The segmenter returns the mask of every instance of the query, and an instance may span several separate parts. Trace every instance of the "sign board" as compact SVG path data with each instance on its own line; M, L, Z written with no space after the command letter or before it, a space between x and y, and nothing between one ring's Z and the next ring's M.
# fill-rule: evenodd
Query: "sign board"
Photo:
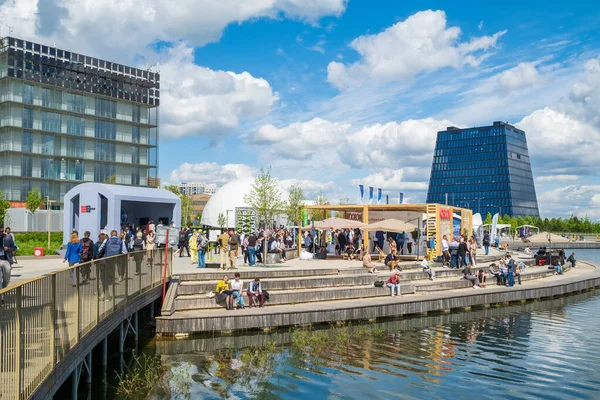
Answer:
M179 228L175 227L171 227L162 225L158 225L156 228L156 238L155 240L156 244L166 244L166 239L167 229L169 232L169 246L173 247L177 245L178 243L179 232Z
M80 212L83 213L91 213L95 208L89 205L83 205L81 206L80 207Z
M439 213L440 219L447 220L449 220L451 217L451 213L450 209L446 208L440 208Z
M235 207L235 225L237 231L248 235L257 231L257 213L255 209L248 207Z

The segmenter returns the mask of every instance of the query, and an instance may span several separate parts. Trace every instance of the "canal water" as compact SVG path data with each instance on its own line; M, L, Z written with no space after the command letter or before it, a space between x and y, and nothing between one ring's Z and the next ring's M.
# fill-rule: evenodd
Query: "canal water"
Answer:
M287 328L273 333L249 333L231 336L197 337L181 340L151 340L143 345L142 352L162 364L166 373L147 398L156 399L218 399L222 398L257 399L425 399L599 399L600 393L600 291L596 290L557 299L519 305L410 318L392 319L365 325L335 326L292 332ZM108 378L113 388L92 391L92 398L117 398L115 377L109 373ZM600 250L575 250L577 258L600 262Z

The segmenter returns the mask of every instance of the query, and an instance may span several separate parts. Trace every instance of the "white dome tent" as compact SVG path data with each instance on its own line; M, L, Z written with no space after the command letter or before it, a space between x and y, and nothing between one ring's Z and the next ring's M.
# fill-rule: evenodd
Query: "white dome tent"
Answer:
M227 220L226 227L234 227L236 222L236 208L249 208L248 204L244 201L244 197L251 191L255 178L250 176L249 178L243 178L229 182L217 190L215 194L209 199L202 213L201 224L207 226L219 228L218 218L221 213ZM279 186L282 201L287 201L289 196L289 192ZM278 216L276 219L277 223L284 224L287 222L284 217Z

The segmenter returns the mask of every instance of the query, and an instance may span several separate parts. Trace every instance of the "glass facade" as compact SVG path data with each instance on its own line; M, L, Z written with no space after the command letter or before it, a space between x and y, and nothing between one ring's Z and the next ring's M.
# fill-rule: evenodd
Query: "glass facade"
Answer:
M499 212L503 215L520 216L539 216L539 211L526 140L525 132L505 123L495 121L492 126L461 129L450 127L446 131L438 132L434 154L427 197L427 202L445 204L472 209L476 213L480 213L484 219L488 212L492 214Z
M157 180L158 156L158 111L160 91L160 74L6 36L0 43L0 189L8 201L24 201L30 188L38 187L43 195L61 204L64 193L80 182L103 182L139 186L154 185Z

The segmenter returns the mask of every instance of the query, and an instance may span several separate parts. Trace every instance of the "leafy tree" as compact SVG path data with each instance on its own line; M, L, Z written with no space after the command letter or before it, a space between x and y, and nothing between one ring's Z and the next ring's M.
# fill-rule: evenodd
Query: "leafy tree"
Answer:
M104 181L105 184L116 184L116 174L111 174L111 175L107 177Z
M164 189L169 191L173 193L179 197L181 201L181 222L182 226L186 226L190 224L193 216L192 201L190 197L181 193L177 185L165 185Z
M485 219L484 224L492 224L492 220L493 218L491 213L489 212L488 212Z
M302 214L302 207L304 203L305 199L303 190L297 185L295 184L290 187L288 200L285 205L285 213L289 222L301 226Z
M312 210L312 214L311 212L313 222L314 221L318 221L326 219L331 214L328 212L323 211L325 210ZM328 205L330 204L323 193L322 189L317 195L315 198L315 205Z
M0 224L6 223L5 219L7 215L7 211L10 207L10 202L4 199L4 195L0 189Z
M38 188L33 188L28 194L27 198L26 207L31 213L34 213L43 203L43 198L41 193Z
M251 207L255 209L258 215L259 222L266 226L272 225L276 213L285 209L285 204L282 200L280 191L277 184L277 180L271 176L271 167L265 169L261 167L259 176L255 178L255 180L249 193L244 196L244 201Z
M223 229L227 223L227 221L225 216L223 213L219 213L217 220L217 222L220 228Z

